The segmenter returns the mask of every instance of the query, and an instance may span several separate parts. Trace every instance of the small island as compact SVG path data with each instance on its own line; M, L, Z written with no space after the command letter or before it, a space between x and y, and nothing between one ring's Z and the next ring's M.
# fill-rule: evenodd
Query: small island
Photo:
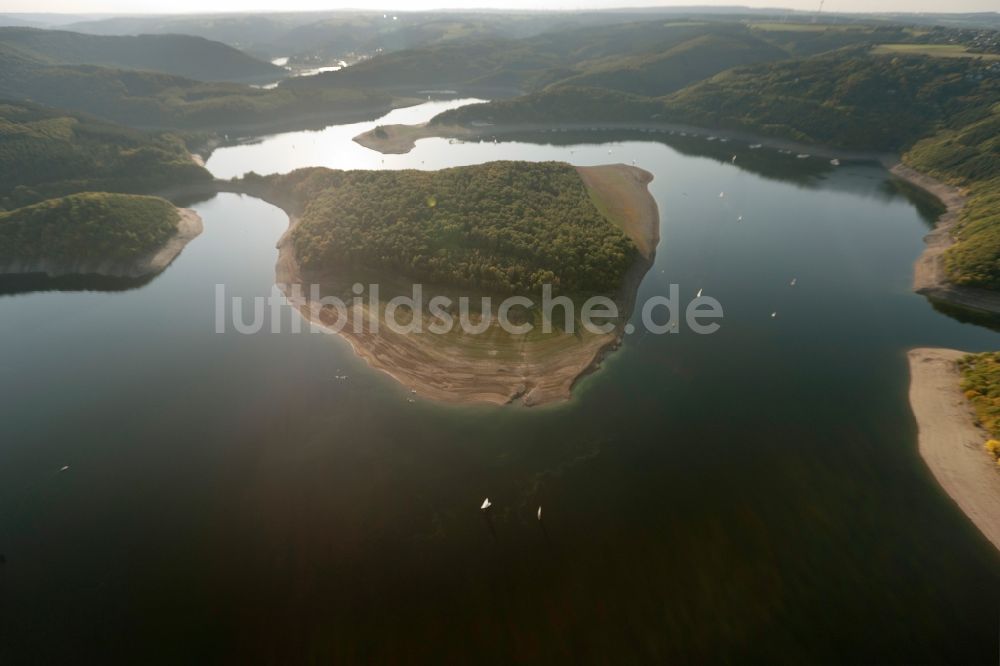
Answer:
M280 241L276 281L288 295L294 286L322 285L323 295L335 295L350 304L353 284L379 284L379 301L368 300L347 310L346 323L316 303L301 303L298 308L311 322L330 327L340 323L338 331L372 367L385 371L419 396L446 402L538 405L566 400L578 378L595 369L605 354L619 345L641 279L651 265L658 240L659 213L647 186L653 177L647 171L624 165L576 167L564 163L495 162L435 171L337 171L321 168L302 169L283 176L247 176L233 186L283 207L291 218L290 228ZM515 295L532 298L537 305L545 285L578 305L593 294L609 297L618 307L618 316L608 331L597 333L575 326L572 334L558 327L546 333L539 324L529 333L512 334L497 324L496 312L471 314L484 331L470 334L458 326L444 334L396 332L381 324L376 332L354 330L357 320L384 322L389 299L409 294L414 283L420 283L427 298L442 295L479 302L484 295L497 301ZM518 312L521 322L541 323L537 306Z
M1000 550L1000 466L996 463L1000 452L1000 422L994 400L1000 397L1000 364L997 353L972 354L950 349L918 348L909 351L910 380L909 399L918 427L918 445L920 454L940 485L987 538Z
M355 137L354 141L362 146L383 154L406 154L414 148L417 141L424 138L452 138L469 139L474 138L480 133L473 128L456 125L433 125L428 123L410 125L402 124L380 125Z
M69 275L95 275L118 278L135 278L153 275L165 269L189 242L202 232L202 220L193 210L177 208L164 199L151 196L86 192L51 199L0 214L0 274L43 274L53 277Z

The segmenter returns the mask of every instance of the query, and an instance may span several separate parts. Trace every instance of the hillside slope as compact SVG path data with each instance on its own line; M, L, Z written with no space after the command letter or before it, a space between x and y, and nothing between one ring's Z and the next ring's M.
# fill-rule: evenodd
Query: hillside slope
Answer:
M9 209L80 191L151 192L165 187L206 182L212 178L207 171L193 162L181 140L169 134L148 134L102 122L85 116L24 103L0 102L0 207Z
M519 39L499 38L459 39L431 46L385 54L340 71L285 83L297 87L345 87L362 85L368 87L446 86L451 87L504 87L533 91L555 85L597 86L646 95L661 95L735 65L775 60L788 56L783 50L756 37L742 24L677 21L655 21L565 30Z
M156 71L203 81L251 81L280 79L286 74L285 70L247 55L227 45L198 37L180 35L97 36L66 31L8 27L0 29L0 44L15 50L25 58L49 65L93 65L121 69Z
M392 95L355 89L317 90L295 90L283 87L267 90L234 83L207 83L162 73L109 68L90 65L49 65L27 56L20 50L0 43L0 99L30 101L92 115L113 122L140 128L206 129L227 132L257 127L290 126L319 119L331 122L346 116L369 114L390 108L393 103Z
M164 244L178 231L178 210L166 200L149 196L87 192L56 198L8 212L0 212L0 266L12 260L24 262L43 257L49 260L73 262L100 261L125 261L146 255Z

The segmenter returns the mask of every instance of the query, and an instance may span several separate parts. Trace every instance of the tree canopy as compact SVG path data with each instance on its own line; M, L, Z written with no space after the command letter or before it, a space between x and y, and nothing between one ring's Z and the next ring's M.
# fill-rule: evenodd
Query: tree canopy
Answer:
M306 169L268 179L278 188L304 204L300 222L291 235L297 256L306 271L322 273L360 267L388 271L416 280L500 292L538 292L546 282L562 293L612 293L638 253L632 241L598 211L577 171L568 164L552 162L534 163L505 161L434 171L334 171L326 169Z
M148 196L86 192L48 200L12 211L0 213L0 258L24 260L35 258L80 260L84 259L111 260L126 260L141 257L161 247L177 230L178 210L165 199Z
M0 102L0 207L9 209L37 202L43 199L83 191L111 191L137 193L151 192L164 187L211 180L210 174L192 161L183 142L175 135L145 133L102 122L80 114L58 111L27 103Z

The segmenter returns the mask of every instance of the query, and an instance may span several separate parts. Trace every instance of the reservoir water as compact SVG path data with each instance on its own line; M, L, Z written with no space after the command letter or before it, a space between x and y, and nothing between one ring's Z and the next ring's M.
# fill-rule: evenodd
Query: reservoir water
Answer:
M687 299L701 288L725 307L721 331L710 336L634 334L561 405L537 409L451 406L417 401L387 376L369 369L339 337L318 334L214 332L215 284L244 299L273 293L275 243L288 223L282 211L251 197L223 193L194 204L206 229L162 275L130 289L106 292L89 283L7 283L0 299L0 554L0 662L446 663L715 661L992 663L996 660L1000 558L935 483L916 453L915 425L907 403L906 348L925 345L980 350L1000 348L997 332L938 312L908 287L930 221L924 207L903 194L877 164L830 164L739 144L642 133L555 133L479 144L428 138L407 155L381 156L350 141L372 122L275 136L217 150L206 166L219 177L311 167L432 169L501 159L562 160L581 165L632 161L651 172L662 220L657 260L639 289L640 303L677 283ZM379 122L418 122L455 101L395 111ZM478 510L487 495L495 506L489 521Z

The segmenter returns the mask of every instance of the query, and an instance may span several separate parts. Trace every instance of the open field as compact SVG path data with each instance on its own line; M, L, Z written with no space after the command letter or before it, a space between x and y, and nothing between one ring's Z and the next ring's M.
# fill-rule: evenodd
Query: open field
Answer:
M870 30L869 26L857 26L837 24L817 24L795 23L769 22L756 22L748 24L749 28L770 31L822 32L831 31Z
M961 58L980 58L991 61L1000 60L1000 54L990 54L969 52L965 46L948 44L917 44L897 43L895 44L879 44L872 49L872 53L887 55L924 55L936 57Z

